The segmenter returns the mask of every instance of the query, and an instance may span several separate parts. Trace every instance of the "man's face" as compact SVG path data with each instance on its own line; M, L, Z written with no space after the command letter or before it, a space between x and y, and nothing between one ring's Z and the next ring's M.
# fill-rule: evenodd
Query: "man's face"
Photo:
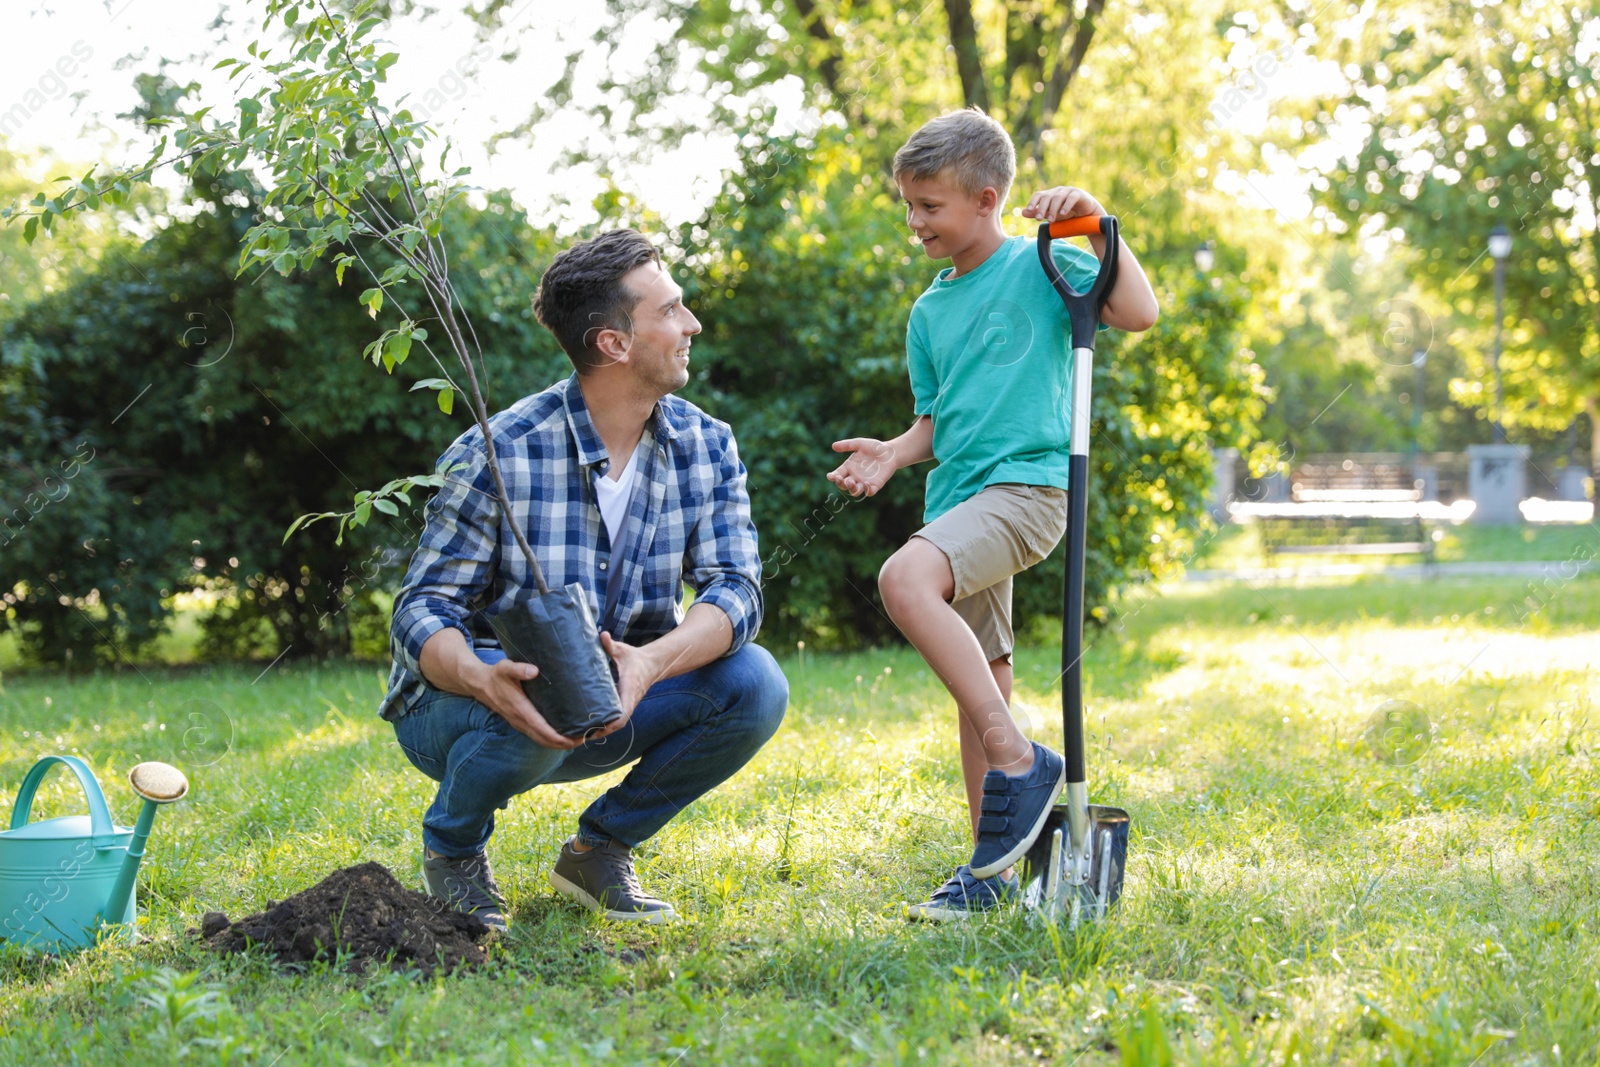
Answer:
M907 222L913 234L920 239L924 252L931 259L945 259L970 246L978 237L988 201L984 196L985 190L976 195L969 194L940 176L919 179L903 174L898 182L902 197L905 202Z
M628 366L638 382L664 395L683 387L688 382L688 367L691 338L701 331L702 326L682 302L682 290L659 263L652 261L636 267L622 278L623 285L639 298L632 313L633 331L628 344Z

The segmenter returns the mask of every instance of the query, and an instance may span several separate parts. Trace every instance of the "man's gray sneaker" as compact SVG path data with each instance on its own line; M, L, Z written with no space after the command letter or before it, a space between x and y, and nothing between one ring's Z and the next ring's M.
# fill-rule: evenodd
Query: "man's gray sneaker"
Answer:
M486 854L481 852L465 857L430 857L424 848L422 868L424 890L430 896L440 899L449 909L476 915L486 926L498 931L505 931L509 928L505 915L505 902L494 880Z
M630 850L614 842L582 852L577 851L570 840L563 845L549 880L557 890L590 910L600 912L614 920L664 924L676 921L678 916L672 905L646 894L641 888L634 871Z
M907 907L907 919L934 922L964 921L994 910L1017 899L1020 891L1020 879L1016 877L1006 881L997 875L986 879L979 879L973 876L969 865L962 864L945 884L935 891L927 901Z

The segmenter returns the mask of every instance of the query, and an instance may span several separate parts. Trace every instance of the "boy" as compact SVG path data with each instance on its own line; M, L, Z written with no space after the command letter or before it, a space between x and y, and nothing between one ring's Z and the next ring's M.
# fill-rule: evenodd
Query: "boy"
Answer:
M906 205L908 224L930 258L951 260L911 309L907 347L916 422L892 442L858 438L835 442L832 449L852 454L827 477L851 495L875 495L897 469L937 458L927 481L924 527L885 563L879 588L888 614L944 683L958 706L961 763L975 841L973 857L909 916L930 921L958 920L996 906L1019 888L1012 868L1036 839L1065 781L1062 756L1024 737L1008 710L1012 681L1011 576L1043 560L1064 535L1070 447L1069 328L1063 305L1039 266L1034 237L1006 237L1000 220L1015 170L1015 152L1005 129L975 108L938 117L917 131L895 156L894 175ZM1119 249L1119 276L1102 313L1102 325L1142 332L1159 315L1155 296L1135 257L1125 245ZM1042 222L1104 212L1096 200L1081 189L1060 186L1033 195L1021 214ZM1055 248L1056 262L1075 289L1086 291L1099 270L1094 256L1064 243ZM1091 237L1096 256L1103 254L1104 237Z

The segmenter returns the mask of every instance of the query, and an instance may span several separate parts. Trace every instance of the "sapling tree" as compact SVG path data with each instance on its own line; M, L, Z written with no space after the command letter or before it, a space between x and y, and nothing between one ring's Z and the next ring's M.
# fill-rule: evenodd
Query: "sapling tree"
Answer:
M379 96L388 70L400 57L373 37L382 22L371 3L360 3L347 15L331 9L321 0L266 0L262 38L248 44L245 56L222 59L214 69L226 70L236 91L229 109L208 105L151 121L163 133L149 159L131 170L58 179L66 188L36 194L28 205L4 209L7 221L21 221L27 243L81 213L124 203L164 165L179 173L245 171L256 173L265 186L258 217L243 238L237 271L274 270L286 276L328 258L341 286L349 270L371 282L357 298L375 320L387 304L402 316L399 324L382 330L365 348L363 356L390 373L420 348L437 366L441 375L417 382L412 388L434 390L439 408L449 415L458 394L465 396L484 441L495 497L509 514L510 505L488 422L489 411L480 385L481 347L450 278L449 254L442 236L445 213L466 194L465 169L447 170L448 145L410 111L388 107ZM437 488L449 472L399 477L378 488L356 492L351 511L299 516L284 536L321 519L338 520L338 534L369 521L373 510L395 516L414 488ZM549 587L523 531L513 522L511 530L542 594ZM425 152L439 148L437 171L424 166Z
M275 270L286 276L329 259L340 284L351 270L371 283L357 297L375 321L387 304L401 319L365 345L364 356L390 373L420 348L441 372L412 388L435 390L439 407L448 415L458 394L465 396L481 434L493 492L503 515L515 516L496 452L481 384L482 348L451 279L443 223L447 211L466 194L465 169L448 170L449 147L419 118L384 104L379 92L399 54L383 49L374 34L383 22L370 2L358 3L348 15L331 9L323 0L265 0L261 38L248 44L245 55L219 61L235 91L228 107L204 106L155 120L162 135L148 160L129 171L61 180L67 187L5 211L7 221L22 221L27 242L82 213L120 204L165 165L182 174L252 172L265 188L258 217L242 239L237 271ZM583 591L575 586L553 592L519 522L507 522L540 596L526 607L535 625L514 641L491 619L508 651L541 667L530 689L543 695L540 708L559 730L561 718L591 726L620 710ZM351 511L300 516L284 535L322 519L338 519L338 536L369 521L372 511L395 516L413 488L439 488L449 471L397 478L376 489L357 492ZM437 147L436 169L424 164Z

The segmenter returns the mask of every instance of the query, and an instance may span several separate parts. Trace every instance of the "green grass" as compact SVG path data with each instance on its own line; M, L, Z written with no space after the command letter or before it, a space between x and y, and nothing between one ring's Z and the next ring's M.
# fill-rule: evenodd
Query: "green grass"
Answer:
M1600 553L1600 527L1595 524L1487 526L1469 524L1430 527L1441 535L1434 552L1437 562L1481 562L1560 561L1591 558ZM1362 557L1301 554L1272 555L1262 546L1258 524L1229 524L1209 538L1202 537L1193 559L1189 563L1190 568L1227 569L1318 566L1329 563L1354 564L1375 568L1419 563L1418 555Z
M141 879L144 942L47 960L0 953L0 1063L490 1063L1390 1063L1395 1064L1594 1063L1599 1052L1600 784L1593 761L1600 679L1600 578L1560 584L1371 580L1299 590L1188 586L1132 605L1118 632L1100 634L1088 656L1091 795L1134 813L1125 901L1110 922L1071 934L1011 916L960 929L910 928L898 915L966 856L951 703L908 650L785 659L794 697L787 724L751 765L641 850L641 877L689 917L676 928L635 931L589 918L555 899L543 876L596 784L548 787L513 801L490 845L515 921L486 971L452 977L287 973L255 959L216 960L183 933L211 908L238 916L308 885L336 866L377 858L410 880L431 784L410 768L373 712L384 674L376 665L246 667L129 671L95 676L7 675L0 696L0 820L18 780L41 752L76 751L93 761L124 824L136 811L122 776L140 758L186 759L192 798L160 814ZM1431 748L1408 766L1376 759L1363 734L1389 700L1413 701L1432 721ZM1055 649L1030 647L1018 656L1019 708L1043 738L1058 737ZM38 814L74 812L80 803L53 774ZM207 739L186 729L229 722L232 746Z

